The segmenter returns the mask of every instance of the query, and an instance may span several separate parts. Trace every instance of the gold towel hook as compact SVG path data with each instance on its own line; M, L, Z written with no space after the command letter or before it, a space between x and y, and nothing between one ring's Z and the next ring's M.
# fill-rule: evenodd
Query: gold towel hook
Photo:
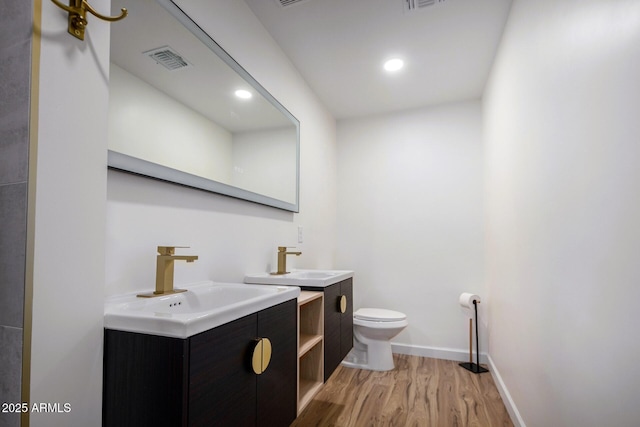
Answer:
M126 8L122 8L119 16L112 17L103 15L99 13L85 0L69 0L69 6L64 5L57 0L50 0L56 5L69 13L69 23L68 32L75 37L83 41L85 29L88 23L86 19L86 13L87 11L100 19L110 22L114 22L123 19L127 16L128 12Z

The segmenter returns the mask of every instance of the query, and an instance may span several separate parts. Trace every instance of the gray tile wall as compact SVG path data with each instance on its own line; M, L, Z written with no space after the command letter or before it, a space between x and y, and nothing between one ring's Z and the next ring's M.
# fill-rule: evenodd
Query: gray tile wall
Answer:
M33 1L0 0L0 116L0 402L21 402L21 380L23 337L23 318L26 248L28 159L29 141L29 98L31 59ZM20 423L19 414L0 413L0 427L18 427Z

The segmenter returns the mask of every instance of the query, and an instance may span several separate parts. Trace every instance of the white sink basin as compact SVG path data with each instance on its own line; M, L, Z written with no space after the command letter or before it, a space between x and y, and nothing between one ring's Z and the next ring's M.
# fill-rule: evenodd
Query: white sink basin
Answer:
M228 283L219 283L208 281L179 287L188 290L187 292L152 298L138 298L135 293L107 298L105 305L104 328L179 338L185 338L202 332L297 297L300 292L300 288L281 286L277 287Z
M326 287L344 280L353 276L355 272L346 270L292 270L291 272L283 275L275 275L268 273L262 273L246 275L244 279L245 283L298 286L319 287Z

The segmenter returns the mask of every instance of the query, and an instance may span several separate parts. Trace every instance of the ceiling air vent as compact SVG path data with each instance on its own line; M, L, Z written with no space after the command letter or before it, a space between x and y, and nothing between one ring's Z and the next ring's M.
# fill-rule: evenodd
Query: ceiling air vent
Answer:
M447 0L403 0L405 11L410 12L420 10L436 4L445 2Z
M296 4L302 3L307 1L309 0L276 0L279 5L283 7L287 7L292 6Z
M169 46L165 46L144 52L142 53L149 57L157 63L163 66L168 70L173 71L189 67L192 65L184 59L184 58Z

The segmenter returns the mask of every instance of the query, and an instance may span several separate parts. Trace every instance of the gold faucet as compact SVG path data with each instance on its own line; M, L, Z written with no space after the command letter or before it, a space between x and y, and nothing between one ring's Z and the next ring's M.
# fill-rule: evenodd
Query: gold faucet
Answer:
M278 249L278 263L277 272L272 272L271 275L281 275L290 273L286 271L286 255L294 255L298 256L301 255L301 252L287 252L287 247L279 246Z
M192 255L175 255L175 251L176 247L172 246L158 246L157 249L159 255L157 257L156 280L156 290L152 293L142 294L136 295L139 297L154 297L183 292L187 290L173 288L174 274L174 261L179 260L183 260L187 262L193 262L198 259L198 256ZM187 248L185 247L177 247L180 248Z

